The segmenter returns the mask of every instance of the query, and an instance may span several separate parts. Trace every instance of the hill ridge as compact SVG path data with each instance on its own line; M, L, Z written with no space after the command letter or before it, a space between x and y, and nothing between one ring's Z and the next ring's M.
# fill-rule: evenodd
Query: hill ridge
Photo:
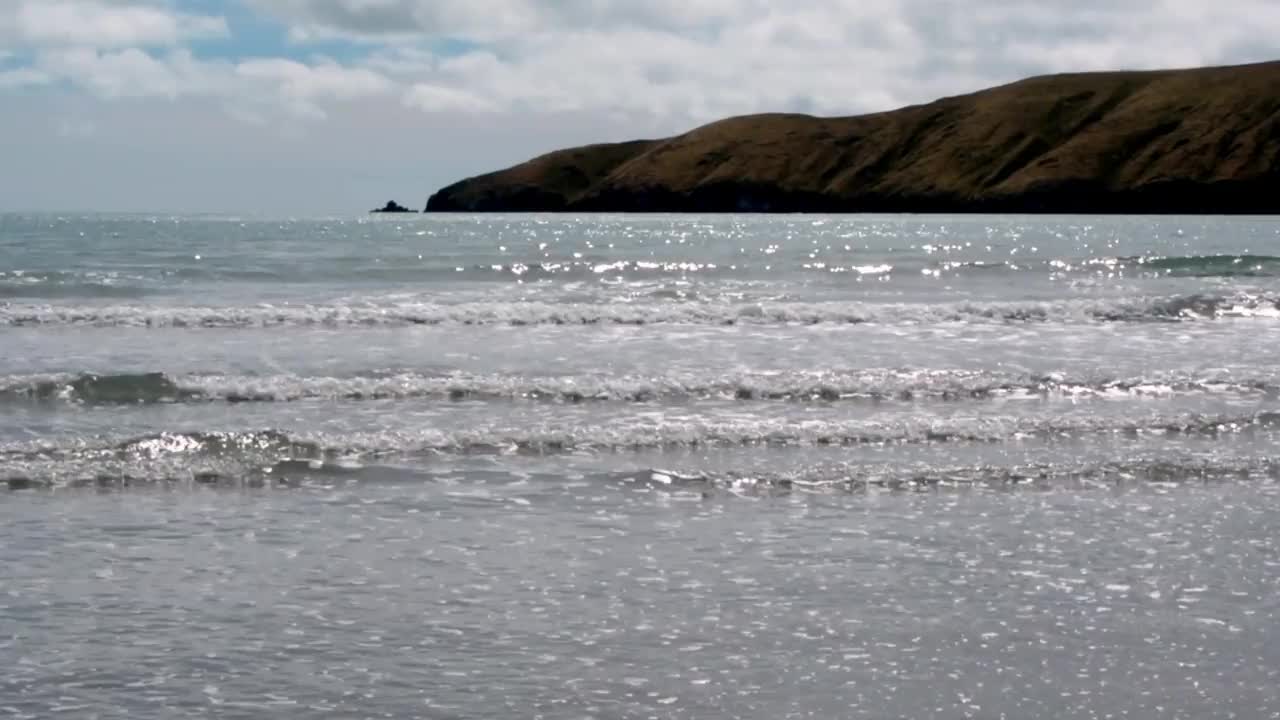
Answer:
M430 196L427 211L918 212L1121 212L1280 213L1280 61L1244 65L1171 70L1068 73L1033 77L983 90L883 112L847 117L821 117L791 113L767 113L724 118L670 138L590 145L551 152L506 169L457 182Z

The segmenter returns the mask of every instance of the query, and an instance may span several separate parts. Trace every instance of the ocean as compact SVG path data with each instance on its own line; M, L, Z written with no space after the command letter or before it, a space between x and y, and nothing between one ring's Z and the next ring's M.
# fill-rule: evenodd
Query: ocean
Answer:
M145 718L1280 718L1280 220L1272 218L1079 216L417 215L305 219L196 216L0 214L0 718Z

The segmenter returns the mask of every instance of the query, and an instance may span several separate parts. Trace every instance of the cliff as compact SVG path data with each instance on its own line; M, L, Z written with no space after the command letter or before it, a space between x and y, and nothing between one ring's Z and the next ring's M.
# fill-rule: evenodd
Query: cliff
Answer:
M588 146L554 152L502 171L460 181L430 196L427 211L964 212L1280 212L1280 61L1242 66L1163 71L1087 73L1038 77L991 89L883 113L840 118L785 114L752 115L718 121L674 138Z

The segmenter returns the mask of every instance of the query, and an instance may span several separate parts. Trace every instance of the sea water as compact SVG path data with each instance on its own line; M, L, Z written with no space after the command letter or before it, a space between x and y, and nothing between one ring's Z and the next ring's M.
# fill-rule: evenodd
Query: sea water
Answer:
M1255 718L1280 716L1280 453L1280 219L1214 217L469 215L302 218L6 214L0 227L0 717L595 718Z

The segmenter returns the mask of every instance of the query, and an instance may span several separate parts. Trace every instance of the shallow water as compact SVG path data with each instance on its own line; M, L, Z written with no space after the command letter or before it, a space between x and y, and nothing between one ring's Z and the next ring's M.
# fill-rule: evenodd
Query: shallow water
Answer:
M0 480L0 662L0 716L27 717L548 717L1278 717L1276 616L1280 389L1280 221L1254 218L1019 217L461 216L304 220L191 217L0 215Z

